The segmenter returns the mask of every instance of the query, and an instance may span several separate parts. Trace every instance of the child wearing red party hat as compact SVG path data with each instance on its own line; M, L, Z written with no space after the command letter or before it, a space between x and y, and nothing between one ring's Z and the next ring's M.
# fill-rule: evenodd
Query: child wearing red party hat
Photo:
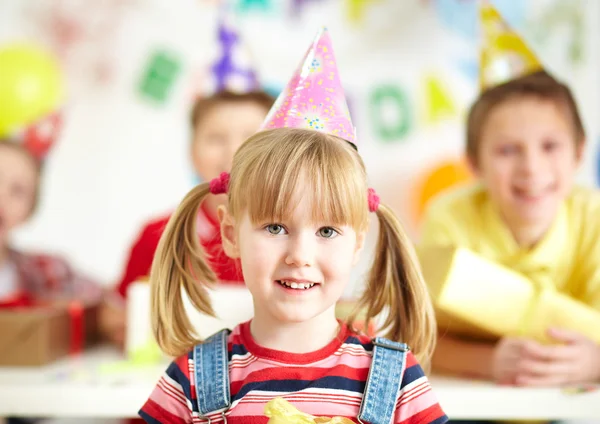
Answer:
M78 274L62 259L51 255L26 253L15 249L11 241L12 232L29 219L37 207L44 162L57 138L61 125L60 104L63 100L63 79L58 65L49 53L32 45L16 44L0 49L0 65L4 72L0 88L0 104L5 106L1 108L0 125L0 306L6 307L25 306L56 300L78 300L96 302L103 296L99 285Z

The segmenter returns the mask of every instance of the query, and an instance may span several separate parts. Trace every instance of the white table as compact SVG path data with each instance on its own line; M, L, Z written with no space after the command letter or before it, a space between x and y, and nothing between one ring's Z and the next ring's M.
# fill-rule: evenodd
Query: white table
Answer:
M112 348L100 348L75 358L69 358L42 368L0 368L0 416L121 418L137 416L137 411L146 399L165 366L136 367L123 366L123 356ZM585 419L596 418L600 421L600 390L587 393L568 394L559 389L547 389L499 387L489 383L437 377L433 377L431 381L440 402L448 415L456 419Z

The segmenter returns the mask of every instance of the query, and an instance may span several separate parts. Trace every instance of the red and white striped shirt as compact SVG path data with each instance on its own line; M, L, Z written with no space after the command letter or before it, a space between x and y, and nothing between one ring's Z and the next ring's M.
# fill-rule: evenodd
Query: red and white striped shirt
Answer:
M356 422L372 358L373 346L369 337L353 333L344 325L335 339L323 348L315 352L304 354L295 354L272 350L257 345L250 332L250 326L248 322L237 326L228 337L230 388L232 406L226 414L228 424L267 424L268 418L263 414L266 403L275 397L283 397L301 411L312 415L330 417L339 416L348 418ZM206 423L207 419L199 417L195 389L193 356L191 352L173 361L140 411L140 415L149 423ZM448 421L439 404L422 369L413 354L409 352L400 392L396 404L395 423L409 424L426 423L442 424ZM212 423L223 422L222 416L218 413L209 417Z

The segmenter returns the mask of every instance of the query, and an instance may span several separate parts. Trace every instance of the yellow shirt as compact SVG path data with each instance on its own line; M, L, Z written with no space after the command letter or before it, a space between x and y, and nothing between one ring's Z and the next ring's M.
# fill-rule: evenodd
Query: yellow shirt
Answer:
M543 238L534 248L524 249L519 246L497 212L486 191L480 184L460 188L439 197L431 203L424 218L420 242L421 246L450 246L467 248L489 259L526 274L541 269L558 290L600 311L600 192L591 189L575 188L565 200L558 213L553 224Z
M485 189L479 183L466 187L462 187L439 197L430 204L423 220L420 245L424 247L431 246L447 246L467 248L491 260L526 274L541 270L557 290L600 310L600 192L576 187L562 205L552 226L539 243L532 249L520 248L489 198ZM468 324L437 311L440 328L466 336L482 339L495 339L495 337L475 329ZM510 421L514 424L523 423L542 423L538 421Z

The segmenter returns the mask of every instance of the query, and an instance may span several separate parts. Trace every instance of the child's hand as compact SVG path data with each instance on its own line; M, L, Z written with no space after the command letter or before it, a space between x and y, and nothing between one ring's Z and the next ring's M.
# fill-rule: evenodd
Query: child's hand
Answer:
M125 323L126 319L124 302L119 299L115 299L108 295L101 304L99 312L99 324L101 336L106 340L122 349L124 348L125 338Z
M600 380L600 346L589 339L575 332L559 329L551 329L548 334L560 344L554 345L543 345L533 342L528 344L523 351L519 361L516 383L520 385L533 386L557 386L585 382L594 382Z
M492 358L492 377L495 382L502 384L515 384L518 373L518 363L527 344L536 342L520 338L504 337L496 344Z

